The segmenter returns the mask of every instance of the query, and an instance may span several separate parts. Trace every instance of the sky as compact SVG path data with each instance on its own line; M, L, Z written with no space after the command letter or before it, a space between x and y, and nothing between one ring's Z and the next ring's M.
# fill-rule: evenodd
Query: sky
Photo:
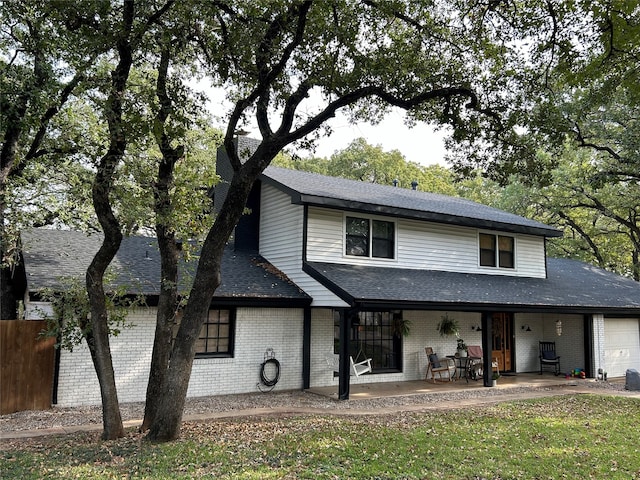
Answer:
M444 160L445 150L443 138L445 134L424 123L420 123L410 128L404 124L402 112L394 109L379 125L370 125L364 122L353 126L343 115L338 115L330 123L333 130L332 135L321 140L315 152L315 156L330 157L335 151L344 149L356 138L362 137L371 145L380 145L385 151L398 150L403 154L406 160L426 165L437 164L446 165Z
M365 122L351 125L346 116L339 113L328 122L332 129L331 135L318 141L315 152L300 150L295 152L303 157L315 156L328 158L337 151L345 149L351 142L360 137L364 138L369 144L375 146L380 145L384 151L399 150L404 156L406 160L422 164L426 166L434 164L447 165L444 160L445 150L443 141L445 134L424 123L418 123L410 128L404 124L403 113L401 109L392 109L382 122L376 125L371 125ZM203 84L195 84L196 89L205 91L209 98L208 109L212 112L216 126L224 130L227 126L223 118L215 119L215 111L219 112L219 105L228 106L222 90L213 90L208 88ZM259 133L257 127L249 125L242 125L243 130L249 131L249 135L259 139Z

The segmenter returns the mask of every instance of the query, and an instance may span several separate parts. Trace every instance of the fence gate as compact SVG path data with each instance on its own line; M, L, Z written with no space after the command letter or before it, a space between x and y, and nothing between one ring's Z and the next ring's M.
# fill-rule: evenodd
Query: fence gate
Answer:
M38 338L39 333L45 328L45 322L40 320L0 320L0 414L6 414L24 410L44 410L51 408L55 356L55 338Z

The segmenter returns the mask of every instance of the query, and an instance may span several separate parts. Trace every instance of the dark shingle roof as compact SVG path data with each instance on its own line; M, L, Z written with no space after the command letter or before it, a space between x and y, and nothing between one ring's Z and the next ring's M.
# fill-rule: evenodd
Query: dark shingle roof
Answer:
M63 287L63 277L76 277L84 281L86 270L102 241L102 234L87 235L81 232L43 229L33 229L22 233L22 249L29 292L35 292L48 287L56 289ZM227 298L266 299L281 300L287 304L291 301L300 301L309 303L311 299L283 274L256 253L244 252L237 252L228 246L222 261L222 283L215 293L214 300ZM120 249L112 263L112 267L117 273L117 279L114 283L131 287L131 293L154 296L159 294L160 262L156 239L136 236L124 238ZM187 283L189 272L194 270L195 264L187 265L183 263L181 267L181 278Z
M615 313L640 313L640 283L585 263L572 260L548 258L548 278L528 278L492 275L345 265L325 263L310 263L304 266L306 271L349 303L372 306L379 305L422 308L455 306L461 308L486 310L504 308L515 310L559 311L578 313L594 312Z
M270 166L265 171L262 177L265 182L273 185L291 195L293 203L298 203L385 215L433 221L442 223L553 237L562 236L560 231L545 224L461 198L339 178Z

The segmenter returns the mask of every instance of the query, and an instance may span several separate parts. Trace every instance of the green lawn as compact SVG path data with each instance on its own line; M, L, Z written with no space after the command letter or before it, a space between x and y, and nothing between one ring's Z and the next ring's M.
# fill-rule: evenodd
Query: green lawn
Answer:
M617 479L640 479L640 400L594 395L552 397L464 410L345 418L332 416L243 418L235 420L185 424L182 440L168 444L150 444L134 432L119 441L101 442L98 434L83 434L4 444L0 453L0 478L100 479L133 478L172 479L176 478L257 479L295 478L324 479L364 478L371 479Z

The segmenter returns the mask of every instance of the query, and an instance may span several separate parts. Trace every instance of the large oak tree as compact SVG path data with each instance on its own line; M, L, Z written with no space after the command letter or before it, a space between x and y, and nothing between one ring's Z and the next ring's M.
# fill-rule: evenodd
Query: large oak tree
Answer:
M83 38L109 67L109 77L96 75L94 79L107 129L105 150L97 162L91 197L105 240L87 273L87 288L91 302L91 336L87 338L101 384L106 439L122 434L110 357L103 280L106 268L119 247L123 229L113 198L120 165L138 138L132 134L128 107L136 94L130 79L132 68L153 61L157 67L156 105L149 107L156 118L153 129L162 157L154 183L155 209L161 219L173 208L167 201L173 178L173 169L181 160L182 146L167 130L167 123L182 100L161 82L170 77L170 65L189 70L203 69L212 88L225 88L232 108L214 113L225 120L224 146L230 158L233 171L225 201L203 243L193 284L171 350L154 366L149 388L157 402L146 420L152 441L168 441L178 436L194 354L194 346L212 298L220 282L220 264L224 247L242 213L252 184L282 149L296 142L313 141L338 110L347 110L354 120L378 120L391 105L406 110L409 123L416 120L452 126L452 141L463 145L457 165L462 169L483 164L489 172L503 178L519 170L542 175L547 166L532 154L543 139L550 145L562 144L566 130L557 129L561 115L547 104L534 101L532 95L552 86L551 72L569 60L570 42L581 37L575 27L602 17L582 15L589 9L581 2L557 5L552 2L471 1L341 1L335 0L182 2L143 0L102 1L81 8L69 1L57 5L64 14L63 25ZM165 245L162 249L169 286L175 262L173 227L159 222L155 228ZM253 125L259 132L259 146L246 158L233 147L236 130ZM174 291L165 291L170 305L175 305ZM190 60L176 56L190 48ZM160 340L166 345L169 331L165 328Z
M249 191L257 178L279 152L288 145L317 134L325 122L340 109L348 108L355 118L377 118L391 105L406 109L420 118L464 128L470 123L494 130L499 128L499 117L491 108L499 106L499 96L492 89L501 84L481 73L498 59L490 35L479 38L477 30L466 24L471 13L483 16L470 5L460 11L444 3L355 2L302 1L298 2L216 2L200 6L201 24L196 38L210 77L225 86L233 106L225 115L227 126L224 143L234 171L224 204L204 242L196 274L172 349L159 404L149 430L149 439L156 441L172 440L178 436L194 354L194 346L213 295L220 282L220 262L225 245L242 213ZM244 160L234 146L235 131L253 121L261 136L257 149Z
M44 225L53 223L70 210L68 203L61 207L60 197L44 191L44 187L51 187L58 183L55 178L43 185L40 178L43 171L52 165L59 170L64 158L78 151L82 142L76 122L69 122L69 113L66 109L72 98L84 89L84 82L92 70L95 50L84 48L78 34L69 28L54 2L37 2L29 0L2 2L0 6L0 119L0 319L16 319L16 299L13 295L12 272L18 257L17 239L21 228L31 225ZM67 216L67 223L75 221Z

